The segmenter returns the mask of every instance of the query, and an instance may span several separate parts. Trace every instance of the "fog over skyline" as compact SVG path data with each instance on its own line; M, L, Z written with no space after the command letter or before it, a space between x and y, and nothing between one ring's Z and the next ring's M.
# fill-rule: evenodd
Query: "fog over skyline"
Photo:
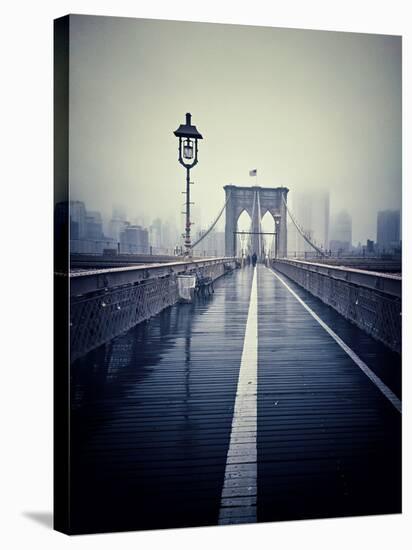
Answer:
M330 190L331 215L345 208L353 217L353 243L376 238L377 210L401 208L401 38L393 36L227 25L88 16L70 16L70 199L84 201L90 210L100 210L106 219L110 218L113 205L123 205L131 219L143 214L151 221L156 218L172 219L183 229L183 212L185 171L177 162L178 140L172 133L182 123L186 112L192 112L192 122L205 137L199 144L199 163L192 171L192 197L204 228L214 219L224 202L223 186L229 184L248 186L256 183L256 178L249 178L249 170L256 168L258 172L257 184L264 187L288 186L292 209L294 194L313 189Z

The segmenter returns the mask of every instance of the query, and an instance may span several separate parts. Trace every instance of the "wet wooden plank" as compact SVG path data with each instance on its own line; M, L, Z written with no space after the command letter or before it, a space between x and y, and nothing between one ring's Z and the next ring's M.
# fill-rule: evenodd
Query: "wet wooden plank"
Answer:
M74 444L73 455L76 479L73 506L75 525L79 531L92 530L103 522L106 529L144 529L158 527L213 524L217 522L244 337L252 277L252 272L241 271L216 282L214 295L208 299L199 299L194 305L177 305L162 313L143 326L139 326L113 341L111 345L75 365L73 381Z
M214 296L191 305L176 305L77 362L72 371L72 463L73 479L72 504L74 527L78 532L175 527L217 524L223 489L228 523L246 523L256 515L245 510L256 501L257 521L397 512L400 506L400 415L325 331L263 266L259 266L258 291L257 489L255 476L247 477L242 469L250 456L250 438L255 432L256 420L246 412L234 436L228 479L224 482L252 280L252 268L243 269L217 282ZM387 374L392 354L382 353L382 346L295 285L294 290L326 321L399 396L400 389L399 364L393 364L397 374Z
M263 521L364 514L400 512L401 504L400 471L401 467L400 438L401 416L391 404L350 358L280 282L265 269L259 269L259 368L258 391L258 520ZM316 309L316 313L349 342L355 333L356 348L362 352L359 342L365 341L364 335L329 309L293 284L293 289ZM373 356L369 355L370 367L376 368Z

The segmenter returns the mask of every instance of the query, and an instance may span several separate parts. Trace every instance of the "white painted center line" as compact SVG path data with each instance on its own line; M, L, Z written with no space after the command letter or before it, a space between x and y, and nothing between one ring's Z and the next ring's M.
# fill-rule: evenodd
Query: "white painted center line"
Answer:
M219 513L219 524L251 523L256 522L257 478L257 445L256 441L257 423L257 370L258 348L258 326L257 317L258 313L257 290L257 268L254 268L248 313L236 395L230 442L227 457L224 480Z
M369 378L400 413L402 412L402 402L384 383L360 358L323 320L299 297L285 281L285 280L276 273L270 269L270 271L286 288L301 304L324 329L350 357L354 362Z

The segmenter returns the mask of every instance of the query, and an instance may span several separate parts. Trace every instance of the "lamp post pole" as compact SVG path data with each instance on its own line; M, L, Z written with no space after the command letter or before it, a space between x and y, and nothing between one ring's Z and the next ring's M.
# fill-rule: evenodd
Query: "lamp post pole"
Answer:
M190 256L191 248L191 231L190 208L190 169L188 166L186 169L186 209L185 232L185 254Z
M185 224L184 242L185 250L185 255L189 257L191 256L191 229L190 208L191 204L190 199L190 169L194 167L198 162L198 140L203 139L202 135L198 132L197 128L191 124L191 114L186 112L186 120L185 124L181 124L178 129L174 132L174 135L179 138L179 163L186 168L186 201Z

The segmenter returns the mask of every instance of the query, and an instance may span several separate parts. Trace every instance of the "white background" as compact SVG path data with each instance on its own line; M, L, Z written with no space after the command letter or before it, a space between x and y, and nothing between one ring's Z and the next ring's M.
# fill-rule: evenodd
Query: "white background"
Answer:
M267 2L256 0L245 5L238 0L108 1L48 1L39 2L10 2L2 5L0 40L0 68L1 196L0 309L1 313L0 446L0 541L2 548L111 548L115 545L120 548L193 548L263 547L316 549L371 548L408 548L407 531L411 521L410 488L410 468L404 468L404 515L294 522L235 527L179 530L70 537L52 531L47 525L52 508L52 146L52 19L68 13L79 13L234 23L403 35L404 57L404 219L403 237L408 246L410 242L408 215L411 195L406 185L410 179L406 164L412 148L406 134L411 125L409 102L411 95L411 20L407 1L350 0ZM410 350L404 335L404 464L410 463L410 429L408 417ZM410 285L404 285L404 295L410 306ZM408 251L404 245L407 271L410 276ZM404 307L404 319L411 310Z

